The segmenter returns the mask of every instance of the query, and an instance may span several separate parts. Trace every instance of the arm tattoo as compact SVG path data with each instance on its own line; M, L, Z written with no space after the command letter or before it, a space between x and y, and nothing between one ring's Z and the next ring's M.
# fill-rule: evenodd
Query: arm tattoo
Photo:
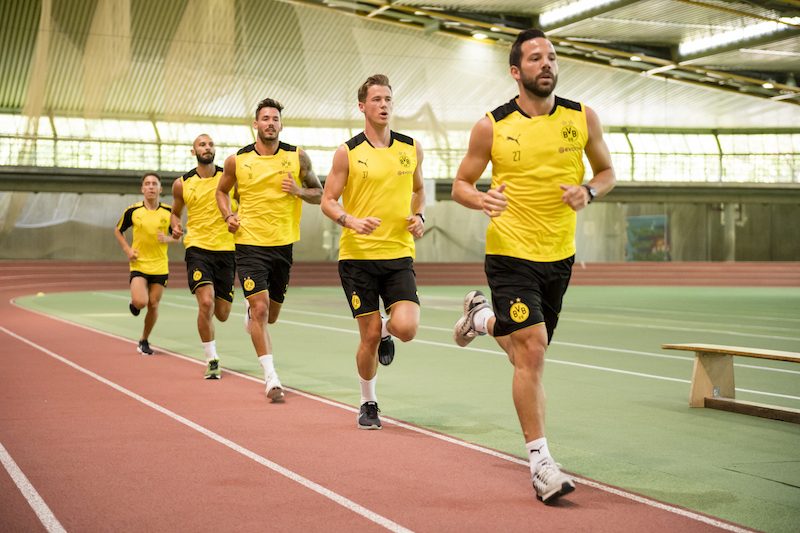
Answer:
M305 151L301 150L299 154L299 159L301 171L300 174L301 181L306 188L322 188L318 178L312 168L312 164L309 156Z
M348 216L347 214L342 214L341 216L336 219L337 223L343 227L345 227L346 220Z

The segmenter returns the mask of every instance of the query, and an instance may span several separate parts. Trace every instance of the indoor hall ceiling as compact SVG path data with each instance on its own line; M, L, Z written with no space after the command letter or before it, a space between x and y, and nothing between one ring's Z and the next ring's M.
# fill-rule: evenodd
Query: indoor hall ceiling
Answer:
M388 73L395 91L396 115L408 123L443 131L448 127L468 127L485 112L514 96L517 88L508 74L508 40L546 11L566 2L541 1L399 0L389 4L381 1L251 0L0 0L0 111L37 116L69 116L248 123L257 102L268 95L284 102L287 123L314 125L358 124L361 118L354 100L357 87L370 73ZM800 40L793 25L772 40L754 39L738 47L719 48L681 61L675 54L680 40L738 27L754 21L799 15L800 1L645 0L640 2L612 1L581 16L544 26L559 50L561 71L557 94L586 103L597 110L605 126L692 128L799 128L800 102L791 76L800 77ZM478 27L497 37L479 42L470 35ZM771 78L775 88L766 90L759 84ZM497 33L488 29L503 22ZM643 61L630 61L637 54Z

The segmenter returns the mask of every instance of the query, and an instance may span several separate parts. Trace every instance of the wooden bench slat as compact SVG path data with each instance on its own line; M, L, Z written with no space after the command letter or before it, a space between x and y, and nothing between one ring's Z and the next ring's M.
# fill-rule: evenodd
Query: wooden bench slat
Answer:
M690 407L706 407L730 411L795 423L800 423L800 410L735 400L735 385L733 363L733 356L740 356L800 363L800 353L772 350L710 344L695 343L693 344L662 344L663 349L691 351L695 353L689 400Z
M800 424L800 410L784 407L778 407L770 405L727 398L717 397L719 398L705 398L705 407L711 408L777 420L798 424Z
M715 354L739 356L800 363L800 353L783 351L731 346L708 344L693 344L663 344L662 348Z

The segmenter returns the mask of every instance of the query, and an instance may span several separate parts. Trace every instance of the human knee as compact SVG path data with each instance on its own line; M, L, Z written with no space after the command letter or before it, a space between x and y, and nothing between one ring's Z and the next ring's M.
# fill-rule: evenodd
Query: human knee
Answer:
M263 302L257 301L259 302L251 302L250 310L250 314L251 320L258 321L256 322L266 323L269 317L269 310L267 305Z
M209 317L212 315L213 309L213 301L209 298L200 298L198 301L199 312L202 316Z
M528 336L514 343L512 351L513 355L512 359L516 367L525 367L537 370L541 370L544 365L546 346L537 336Z
M380 330L367 332L362 334L361 340L361 344L369 351L376 351L381 339Z
M214 316L221 322L226 322L230 315L230 306L226 306L226 308L221 308L217 305L214 310Z
M392 335L398 339L403 342L408 342L416 337L417 330L417 323L403 323L395 324L395 322L391 322L391 331Z
M282 301L281 303L273 301L274 300L269 300L268 313L268 323L271 324L277 322L282 306Z

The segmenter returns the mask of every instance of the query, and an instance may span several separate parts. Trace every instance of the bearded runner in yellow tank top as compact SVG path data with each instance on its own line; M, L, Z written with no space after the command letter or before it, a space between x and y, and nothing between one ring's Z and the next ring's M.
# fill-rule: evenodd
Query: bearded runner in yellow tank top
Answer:
M246 327L264 372L266 396L273 402L283 401L284 393L274 365L271 340L266 327L277 320L288 286L293 257L292 252L293 243L299 240L302 201L319 204L322 192L321 184L312 169L310 157L301 149L280 141L279 136L282 129L282 105L275 100L268 98L258 103L252 128L257 129L257 140L226 159L223 174L216 195L219 210L235 240L237 269L246 300ZM239 202L239 213L232 210L229 192L238 186Z
M415 257L415 248L413 236L408 230L409 203L413 190L413 175L417 165L415 141L410 137L391 130L389 146L381 148L373 147L363 132L345 143L348 150L349 173L342 197L345 209L352 216L361 218L371 216L381 219L381 224L371 234L360 234L352 229L344 228L341 235L339 259L368 259L373 260Z
M234 239L225 222L219 215L216 200L216 190L224 170L214 164L215 144L209 135L201 134L194 141L192 151L197 160L198 166L174 181L172 189L173 195L172 228L174 236L182 234L181 217L183 207L187 207L187 224L184 241L186 248L185 257L188 285L198 304L197 326L207 364L204 379L221 379L219 356L216 349L214 318L224 323L229 317L234 293L235 265Z
M613 189L615 180L611 157L603 138L599 118L591 108L554 95L559 69L555 48L540 29L531 28L520 33L512 46L509 56L510 74L517 84L520 95L481 118L472 130L468 149L452 186L452 199L469 208L481 211L490 218L486 242L485 271L492 298L491 306L480 290L469 291L463 301L463 315L454 326L454 341L464 347L479 335L492 335L514 365L512 394L529 459L532 485L538 499L548 503L575 490L574 480L562 471L550 453L544 428L545 398L542 382L546 351L554 333L574 263L576 212ZM492 164L492 185L486 193L474 187L490 160ZM592 166L592 178L583 185L583 152Z
M584 175L583 151L588 138L585 110L581 104L555 96L555 108L549 114L531 117L521 110L514 99L486 114L492 123L493 134L491 151L492 171L492 189L504 185L509 207L500 216L491 218L486 237L486 253L514 257L531 261L548 262L564 259L575 254L575 241L576 211L562 201L561 184L580 186Z

